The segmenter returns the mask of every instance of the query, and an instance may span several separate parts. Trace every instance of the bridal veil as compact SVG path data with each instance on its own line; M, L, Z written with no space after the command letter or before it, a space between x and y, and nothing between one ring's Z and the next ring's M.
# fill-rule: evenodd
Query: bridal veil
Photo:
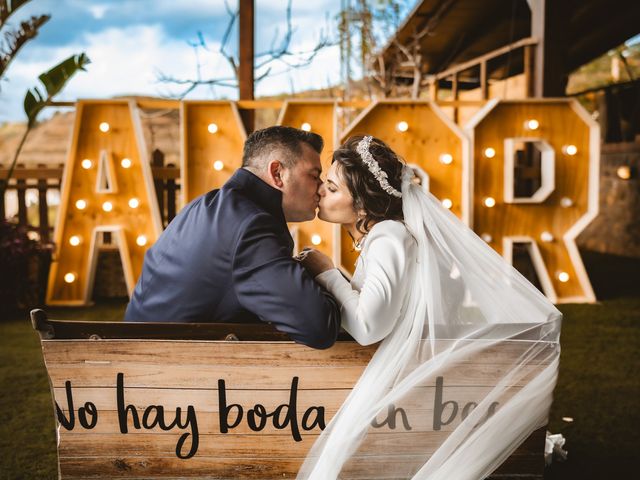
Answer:
M395 329L381 344L347 399L314 444L298 474L299 479L328 480L338 478L394 478L478 480L490 475L532 432L546 424L558 370L561 314L537 289L434 197L412 181L413 171L405 166L402 185L403 212L406 225L417 241L417 258L407 274L412 276L410 291Z

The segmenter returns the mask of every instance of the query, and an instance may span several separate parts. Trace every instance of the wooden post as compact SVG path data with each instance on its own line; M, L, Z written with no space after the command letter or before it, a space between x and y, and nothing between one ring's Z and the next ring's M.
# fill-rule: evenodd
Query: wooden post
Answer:
M40 238L43 243L48 243L50 238L48 214L47 191L48 187L46 178L40 178L37 183L39 204L39 230ZM39 168L45 168L45 165L38 165Z
M28 221L26 201L26 191L27 187L25 179L17 179L16 184L18 203L18 217L19 225L26 227L28 227Z
M453 100L455 103L458 99L458 72L454 72L456 73L453 73L452 86L452 94ZM458 122L458 108L457 104L454 104L453 111L453 122L457 124Z
M6 217L5 196L7 190L6 185L8 185L4 179L0 179L0 220L4 220Z
M481 96L482 100L487 100L489 97L489 93L487 73L487 61L483 60L480 64L480 82Z
M431 83L429 84L429 88L430 100L434 102L438 101L439 80L435 75L431 79Z
M254 0L240 0L239 9L239 73L238 77L239 85L239 100L254 100ZM253 110L247 109L240 112L247 134L250 134L254 129L255 114Z
M165 206L164 202L165 182L163 179L155 178L154 183L160 216L163 227L169 222L166 222ZM155 149L152 154L152 161L151 163L153 167L164 167L164 154L160 149Z
M171 222L176 215L176 193L178 189L176 185L176 180L172 178L167 180L166 179L167 208L166 221L167 225ZM175 164L169 164L166 166L175 168Z
M530 45L526 45L523 52L524 58L524 66L525 88L525 94L527 98L534 96L535 88L535 46Z
M532 35L538 39L539 43L535 50L534 93L535 97L564 97L568 79L567 64L566 58L568 49L567 40L567 33L569 29L569 20L567 2L561 2L554 0L532 0L530 4L532 12L531 19L531 27Z

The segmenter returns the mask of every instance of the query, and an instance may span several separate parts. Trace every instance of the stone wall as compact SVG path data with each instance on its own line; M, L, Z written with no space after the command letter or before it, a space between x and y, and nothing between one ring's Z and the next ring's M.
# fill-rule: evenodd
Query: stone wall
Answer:
M599 214L585 230L578 236L577 243L580 248L592 251L640 258L640 137L636 137L636 141L628 143L603 144L601 151ZM618 173L619 167L628 167L630 172L630 179L622 179Z

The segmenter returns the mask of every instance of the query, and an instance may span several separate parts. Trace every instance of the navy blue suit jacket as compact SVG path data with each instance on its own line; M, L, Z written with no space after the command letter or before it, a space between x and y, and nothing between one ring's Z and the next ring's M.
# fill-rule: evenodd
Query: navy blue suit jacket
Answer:
M282 209L282 194L247 170L238 169L220 190L214 190L192 201L174 218L155 244L146 252L143 269L125 314L125 321L216 322L251 322L259 320L270 322L297 342L317 348L329 348L335 341L340 328L339 310L333 298L319 286L300 264L292 259L293 243Z

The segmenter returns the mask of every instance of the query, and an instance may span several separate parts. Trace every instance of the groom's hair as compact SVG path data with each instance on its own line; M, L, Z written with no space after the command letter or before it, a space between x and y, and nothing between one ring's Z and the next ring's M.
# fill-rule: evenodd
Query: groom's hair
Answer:
M324 141L320 135L291 127L283 126L274 126L259 130L250 134L244 145L242 167L249 167L260 171L265 168L275 152L280 155L279 159L285 168L292 168L302 154L302 143L306 143L319 154L322 152Z

